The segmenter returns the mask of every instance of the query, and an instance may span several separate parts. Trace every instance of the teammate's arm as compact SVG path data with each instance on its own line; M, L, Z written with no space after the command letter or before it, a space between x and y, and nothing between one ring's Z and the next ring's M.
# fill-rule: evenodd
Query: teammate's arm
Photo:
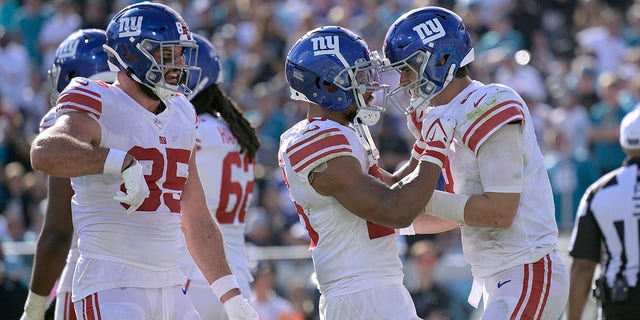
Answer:
M311 184L317 192L325 196L332 196L348 210L358 216L369 221L394 228L407 227L423 209L436 186L441 169L438 165L424 161L419 168L421 174L411 182L403 186L402 190L392 190L381 181L370 175L362 172L361 166L356 158L345 156L334 158L326 162L327 166L325 170L315 173Z
M390 176L392 177L388 180L391 181L391 184L395 183L399 181L403 178L407 176L412 172L413 172L420 162L415 158L411 156L408 161L407 161Z
M71 218L71 198L73 194L69 179L49 177L48 186L48 197L44 221L41 233L38 239L35 253L29 294L25 303L24 310L21 320L39 319L44 315L45 311L47 298L65 265L73 234L73 228Z
M73 233L73 228L71 218L71 199L73 192L69 179L63 178L49 177L46 211L42 230L37 242L30 287L32 292L37 294L46 296L50 293L56 281L59 277L64 267L66 259L70 246Z
M199 177L196 164L196 153L194 148L189 164L189 175L183 190L181 203L182 227L189 252L211 286L214 293L223 304L225 311L230 319L258 320L258 315L248 302L242 296L240 290L227 262L223 245L223 238L219 226L210 213L207 206L204 192Z
M574 257L571 267L570 284L570 296L567 310L568 312L568 320L580 320L590 291L594 272L596 267L597 262L587 259Z
M458 223L434 216L426 214L422 214L415 218L413 223L414 229L416 234L432 234L445 232L459 227L460 225Z
M499 129L486 140L479 149L477 157L481 180L484 188L506 190L510 192L494 192L488 191L478 195L467 195L455 194L439 191L435 191L425 212L458 223L476 227L509 228L513 222L519 205L523 182L523 166L521 140L521 129L520 124L508 124Z
M195 149L189 163L189 175L182 194L181 206L182 220L182 227L189 252L207 280L211 283L220 278L231 273L224 251L222 234L218 225L209 212L199 177L195 160ZM240 290L237 288L222 296L217 297L223 302L234 295L240 294Z

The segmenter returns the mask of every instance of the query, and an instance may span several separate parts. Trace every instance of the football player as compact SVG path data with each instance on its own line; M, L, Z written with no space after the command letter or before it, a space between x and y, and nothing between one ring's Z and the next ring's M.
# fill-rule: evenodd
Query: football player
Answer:
M430 233L434 231L430 222L434 216L451 221L450 229L461 225L463 252L472 269L475 283L468 301L476 307L482 295L485 309L482 319L558 319L565 308L568 296L568 271L558 253L558 231L555 219L551 187L534 131L528 108L523 100L513 89L501 84L485 84L471 79L468 66L475 58L468 31L460 17L452 11L437 7L424 7L407 12L396 20L388 30L384 41L385 69L400 72L399 86L390 92L389 101L406 112L408 125L416 138L412 160L403 168L394 173L394 181L407 176L417 164L417 155L432 143L429 119L436 117L449 117L456 122L452 144L445 152L443 171L447 192L435 191L425 211L430 215L420 215L414 224L416 233ZM399 104L404 93L410 94L407 108Z
M442 164L443 154L455 124L448 119L433 119L432 124L440 129L433 132L436 142L425 149L415 179L398 190L391 190L383 181L385 173L377 165L378 154L367 127L376 123L383 109L371 104L375 92L387 88L379 83L380 59L359 36L344 28L333 26L326 26L310 31L296 42L288 54L285 65L287 79L294 99L308 102L307 118L299 122L282 134L278 157L292 199L311 239L310 247L320 294L320 319L418 319L413 301L403 283L403 275L395 228L406 227L423 209L436 185Z
M79 238L79 253L72 286L72 299L78 318L125 319L167 318L172 319L200 319L191 302L180 290L186 279L177 266L185 243L231 319L258 319L255 311L243 297L226 261L220 229L209 213L195 163L196 115L193 107L184 95L190 92L186 85L189 73L201 71L195 65L197 45L183 19L175 10L158 3L142 2L125 7L112 18L107 28L106 49L110 66L118 71L116 81L111 85L84 78L74 78L58 97L56 108L56 122L37 136L32 144L31 161L34 168L50 175L71 178L74 194L72 203L73 223Z

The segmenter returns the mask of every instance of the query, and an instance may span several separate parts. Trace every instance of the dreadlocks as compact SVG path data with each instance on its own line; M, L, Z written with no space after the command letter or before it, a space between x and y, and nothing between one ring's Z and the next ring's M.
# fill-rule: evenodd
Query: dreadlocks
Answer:
M197 114L208 113L216 117L218 112L222 118L226 121L232 133L236 138L241 148L241 152L246 152L250 159L254 159L260 144L255 132L255 130L243 116L236 103L228 96L215 84L204 89L194 97L191 101L195 108Z

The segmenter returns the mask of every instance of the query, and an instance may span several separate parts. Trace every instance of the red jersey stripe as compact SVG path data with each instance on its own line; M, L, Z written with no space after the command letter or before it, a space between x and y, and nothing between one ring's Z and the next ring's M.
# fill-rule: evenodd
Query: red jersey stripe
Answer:
M517 304L516 307L510 317L510 320L517 320L517 316L519 312L523 305L524 301L527 296L529 289L529 264L525 264L523 267L524 276L523 277L523 287Z
M303 147L301 147L293 152L288 150L289 157L292 167L297 166L300 162L304 161L309 157L313 155L326 149L338 147L342 147L349 146L349 142L345 136L341 134L336 134L320 138L319 140L314 141Z
M542 303L538 309L538 315L536 319L540 320L543 312L545 310L546 304L547 301L550 293L550 289L552 273L552 261L548 253L543 259L544 259L546 266L547 271L546 274L545 285Z
M93 96L94 96L99 99L101 98L101 95L98 93L94 91L88 90L88 89L77 86L73 86L66 92L72 92L73 90L77 90Z
M327 134L341 130L338 128L331 128L326 130L320 131L309 137L299 142L288 147L286 152L289 153L293 152L295 149L316 138L324 134Z
M95 320L95 318L93 312L93 295L90 295L83 299L83 318L86 320Z
M467 130L464 134L462 138L463 143L467 144L468 136L474 131L476 127L480 125L486 118L491 117L494 112L507 105L512 104L522 107L521 103L515 100L508 100L497 105L493 107L485 112L471 124ZM501 112L503 111L498 111Z
M99 302L98 293L94 293L95 297L94 309L97 317L97 320L102 320L101 317L100 306Z
M305 226L309 235L311 239L310 246L310 248L314 248L317 246L319 239L319 235L315 229L311 226L310 221L308 217L301 206L294 202L295 207L297 212L304 221Z
M95 114L99 117L102 112L102 101L86 95L78 94L67 92L60 96L57 102L59 109L64 109L68 105L72 105L77 106L87 111Z
M86 113L92 113L99 119L100 119L100 115L93 113L92 110L85 107L86 108L70 105L62 105L56 110L72 110L81 112Z
M539 304L541 301L543 291L546 287L546 281L545 272L546 264L544 258L533 264L533 281L530 294L526 306L522 315L523 318L531 319L535 319L535 316L538 311Z
M341 149L336 149L325 152L314 157L310 159L301 165L296 168L295 167L295 172L299 172L303 170L310 165L319 159L323 158L329 155L337 153L344 153L342 152L352 153L352 150L349 148L339 148Z
M415 112L411 113L411 120L414 125L418 130L422 130L422 122L417 119L417 111L413 111Z
M469 138L468 142L466 143L469 147L475 153L480 142L485 139L488 134L493 130L500 127L501 125L515 121L520 120L520 121L524 120L524 115L521 109L514 106L513 106L501 111L485 121L477 129Z

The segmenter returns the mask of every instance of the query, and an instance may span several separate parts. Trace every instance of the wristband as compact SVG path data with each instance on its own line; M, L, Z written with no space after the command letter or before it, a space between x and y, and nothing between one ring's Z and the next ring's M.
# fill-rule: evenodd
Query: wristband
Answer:
M210 286L213 290L214 294L220 299L221 299L223 295L233 289L239 288L236 280L233 274L229 274L216 279Z
M425 209L425 213L428 214L461 224L465 224L464 217L464 212L466 204L470 196L461 194L456 194L435 190L432 195Z
M123 151L116 149L111 148L105 160L104 165L103 174L120 174L122 171L122 166L126 157L127 153Z
M401 235L414 235L416 234L414 226L414 224L413 223L408 226L403 228L398 229L398 234Z
M47 307L48 298L49 297L37 294L30 290L27 297L24 308L25 312L31 315L36 316L40 316L40 313L43 317Z

